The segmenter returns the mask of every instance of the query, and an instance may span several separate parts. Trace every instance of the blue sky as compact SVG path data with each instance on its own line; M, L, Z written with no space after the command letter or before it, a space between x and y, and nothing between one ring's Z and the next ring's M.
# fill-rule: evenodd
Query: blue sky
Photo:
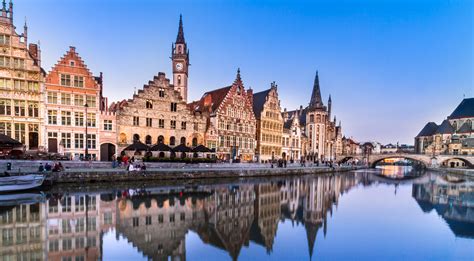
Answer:
M191 63L189 83L189 100L197 100L207 90L229 85L234 80L236 69L240 67L245 86L259 91L269 87L272 80L277 82L282 107L292 109L308 104L315 72L319 70L323 99L332 94L333 110L342 123L344 133L360 141L375 140L387 142L413 143L413 138L427 121L440 122L453 111L464 96L474 97L474 31L474 2L469 0L365 0L263 1L173 0L163 1L141 0L128 1L122 0L67 0L14 0L15 21L18 31L22 31L24 16L28 21L30 42L41 41L42 65L47 71L73 44L94 74L105 73L105 95L112 101L130 98L135 88L140 88L161 70L169 75L171 71L170 54L171 43L176 37L179 14L183 14L185 37L190 50Z

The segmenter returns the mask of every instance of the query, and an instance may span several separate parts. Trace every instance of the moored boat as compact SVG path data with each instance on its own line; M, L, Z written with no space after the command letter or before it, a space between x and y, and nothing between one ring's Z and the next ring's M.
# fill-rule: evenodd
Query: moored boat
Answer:
M32 192L34 193L30 193L10 194L11 193L5 194L0 194L0 207L17 206L17 205L26 204L34 204L39 202L43 202L46 198L45 194L41 193L43 192L36 193Z
M0 193L3 192L7 192L25 190L32 189L41 186L44 181L45 177L44 175L30 174L28 175L16 176L12 176L0 177Z

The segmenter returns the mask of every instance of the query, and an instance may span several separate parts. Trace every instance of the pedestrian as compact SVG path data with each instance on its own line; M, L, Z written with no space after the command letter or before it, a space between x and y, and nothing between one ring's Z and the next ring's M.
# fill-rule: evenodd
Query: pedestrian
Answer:
M44 172L44 167L42 163L40 163L38 170L40 172Z

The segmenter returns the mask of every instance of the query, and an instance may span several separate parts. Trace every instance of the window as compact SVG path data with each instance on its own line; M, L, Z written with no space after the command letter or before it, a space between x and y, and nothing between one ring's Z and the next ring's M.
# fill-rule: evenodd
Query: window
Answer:
M28 107L28 115L31 117L39 117L39 106L38 102L29 102Z
M186 130L186 122L181 122L181 128L182 130Z
M82 95L77 94L75 95L74 96L74 105L77 106L84 106L84 96Z
M96 127L96 117L95 113L87 113L87 126L90 127Z
M0 79L0 88L3 89L11 89L11 81L7 79L1 78Z
M64 105L71 105L71 94L67 93L62 93L61 96L61 104Z
M159 97L163 97L161 98L165 97L165 93L164 89L161 89L160 87L159 92Z
M133 136L133 140L134 144L135 142L139 142L140 140L140 136L138 134L134 134Z
M176 141L174 136L173 136L171 137L170 138L170 144L169 142L170 146L174 146Z
M149 109L153 109L153 104L151 100L146 100L146 108Z
M11 137L12 131L12 124L8 122L0 122L0 134L3 134Z
M172 129L176 129L176 121L175 120L171 120L170 123L170 128Z
M186 145L186 138L185 137L181 137L180 142L181 143L179 144Z
M47 99L48 103L52 104L56 104L58 103L57 96L58 98L58 94L55 92L48 92L47 97Z
M69 111L61 111L61 124L65 126L70 126L71 124L71 112Z
M107 131L112 131L112 120L104 120L104 130Z
M74 76L74 86L77 87L84 87L84 77L82 76Z
M314 123L314 115L310 115L310 123Z
M1 56L0 57L0 67L10 67L10 59L9 57Z
M150 216L146 216L146 220L144 221L146 221L146 225L151 225L152 223L152 217Z
M0 44L3 45L9 45L10 43L10 36L8 35L0 35Z
M37 82L28 82L28 91L33 92L39 92L39 83Z
M87 145L89 149L96 149L96 134L88 134L87 137Z
M164 119L159 119L159 126L157 127L161 128L165 128L164 127L165 122Z
M82 112L75 112L75 126L84 126L84 113Z
M26 116L26 110L25 105L26 107L26 103L25 101L15 100L14 103L14 108L15 116Z
M74 61L70 61L70 66L73 67L75 66L75 62Z
M71 133L61 133L61 142L64 148L71 148Z
M194 123L194 131L198 131L199 130L199 126L198 123Z
M77 133L74 135L75 143L75 148L81 149L84 148L84 134L82 133Z
M13 58L13 67L16 69L24 69L25 67L25 60L20 58Z
M11 115L11 101L9 100L4 99L0 99L0 115Z
M65 74L61 74L60 77L60 85L65 86L71 86L71 75Z
M132 219L133 227L138 227L139 225L139 217L133 217Z
M48 124L55 125L57 124L57 111L53 110L48 110Z
M172 112L176 112L177 110L177 103L171 103L170 108Z
M145 138L145 144L150 145L152 144L152 137L149 135L148 134Z
M133 116L133 125L135 126L139 126L139 117L137 116Z
M148 127L152 127L152 119L150 118L146 118L146 126Z
M96 97L94 96L87 96L86 99L86 103L88 106L89 107L96 107Z
M25 82L20 80L14 80L13 82L14 86L13 86L15 90L23 91L27 91L27 88Z
M158 215L158 223L161 223L159 224L163 223L164 219L162 214Z

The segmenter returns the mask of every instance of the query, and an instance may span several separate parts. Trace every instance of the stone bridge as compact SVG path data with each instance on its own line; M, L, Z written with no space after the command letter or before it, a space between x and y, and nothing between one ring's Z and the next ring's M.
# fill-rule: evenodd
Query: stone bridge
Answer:
M355 155L341 155L336 157L336 162L341 163L346 162L349 160L354 159L362 162L367 164L372 167L375 167L376 164L385 159L396 158L402 158L411 160L417 162L421 163L427 167L438 167L442 166L451 167L460 167L458 166L450 166L448 162L450 163L454 161L460 161L464 163L466 167L470 168L474 168L474 155L444 155L446 154L438 155L413 154L405 153L389 153L385 154L370 154L369 156L361 154Z

